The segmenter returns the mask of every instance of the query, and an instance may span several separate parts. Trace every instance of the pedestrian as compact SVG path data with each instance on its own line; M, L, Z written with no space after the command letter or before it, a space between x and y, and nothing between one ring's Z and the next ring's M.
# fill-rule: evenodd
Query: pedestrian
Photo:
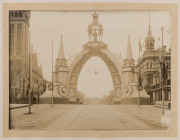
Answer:
M33 97L33 104L35 104L36 99L37 98Z

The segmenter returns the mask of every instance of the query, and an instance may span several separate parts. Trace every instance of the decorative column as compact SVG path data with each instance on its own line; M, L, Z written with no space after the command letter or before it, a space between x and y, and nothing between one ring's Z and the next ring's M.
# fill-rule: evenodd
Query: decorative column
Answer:
M58 54L58 58L56 59L55 66L55 71L53 73L53 83L54 89L53 94L54 92L54 98L58 98L58 103L68 103L69 101L69 97L67 91L67 83L68 71L67 60L65 59L64 50L63 44L62 35L61 36L59 50Z
M134 70L135 64L135 60L133 59L130 40L130 34L128 37L128 42L126 55L126 59L124 60L124 64L122 69L123 73L124 85L124 92L123 94L124 98L127 98L131 96L133 92L134 93L137 93L138 96L137 81L138 80L133 78L137 78L137 76Z

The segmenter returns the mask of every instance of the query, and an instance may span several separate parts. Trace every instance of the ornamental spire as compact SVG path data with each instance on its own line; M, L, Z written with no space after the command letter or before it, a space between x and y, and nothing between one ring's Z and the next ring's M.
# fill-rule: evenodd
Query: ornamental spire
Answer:
M61 35L60 44L58 56L58 59L65 59L64 53L63 42L62 37L62 33Z
M126 59L130 60L133 59L131 46L130 39L130 35L128 35L128 42L126 55Z
M149 28L146 39L145 40L145 51L150 49L154 49L154 43L155 41L153 36L152 36L150 22L150 10L149 13L149 27L148 25Z
M150 10L149 13L149 29L148 34L153 34L151 32L150 19Z

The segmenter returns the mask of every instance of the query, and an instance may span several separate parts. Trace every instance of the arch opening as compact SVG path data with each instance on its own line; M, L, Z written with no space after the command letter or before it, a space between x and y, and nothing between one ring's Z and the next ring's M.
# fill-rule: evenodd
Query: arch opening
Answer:
M85 64L91 57L96 56L100 58L106 65L109 71L111 76L111 80L113 84L112 98L113 98L114 103L120 103L122 91L122 85L121 87L122 82L121 71L118 66L117 62L113 57L110 52L106 49L105 49L102 51L101 49L99 50L92 51L88 49L88 50L85 49L77 55L70 67L69 72L67 88L68 89L69 97L70 102L76 102L77 90L77 85L79 77L80 74L82 69Z
M89 58L85 64L84 65L80 73L77 83L77 90L85 94L86 97L103 97L104 94L109 95L109 91L113 90L113 81L109 70L107 66L101 58L93 56L94 57Z

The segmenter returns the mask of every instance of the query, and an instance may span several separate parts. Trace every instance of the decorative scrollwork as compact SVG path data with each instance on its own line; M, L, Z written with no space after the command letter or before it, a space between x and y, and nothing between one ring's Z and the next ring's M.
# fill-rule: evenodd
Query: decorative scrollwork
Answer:
M129 97L132 93L132 87L128 84L124 86L124 91L123 96L125 97Z
M53 87L51 82L49 85L48 83L48 90L50 90L51 91Z
M68 95L68 93L65 85L61 84L58 88L58 93L63 97L67 97Z

